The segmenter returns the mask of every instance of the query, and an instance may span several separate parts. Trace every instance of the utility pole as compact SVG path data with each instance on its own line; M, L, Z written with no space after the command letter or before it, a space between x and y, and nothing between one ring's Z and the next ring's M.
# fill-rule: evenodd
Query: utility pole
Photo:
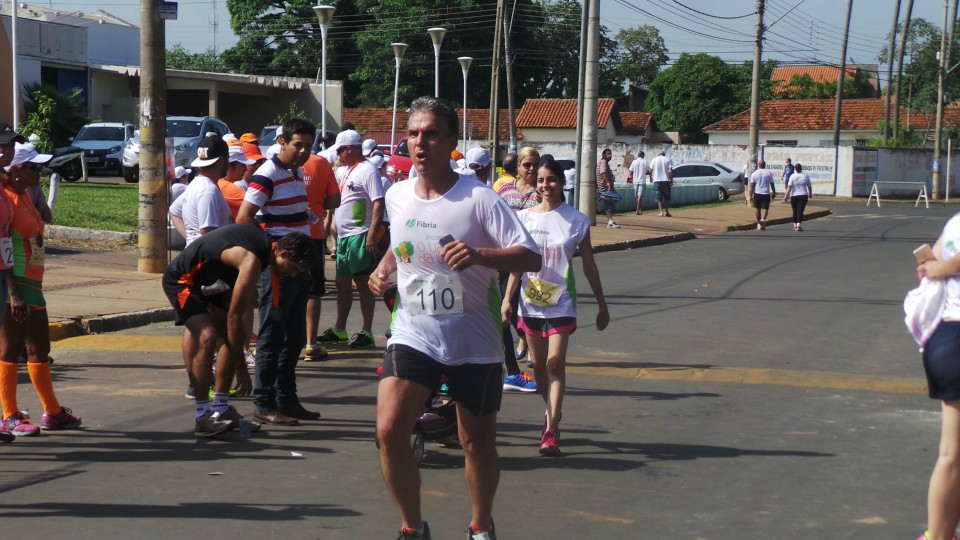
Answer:
M940 199L940 164L942 149L943 107L945 87L947 44L950 31L950 27L948 23L949 0L944 0L943 27L940 53L938 59L938 83L934 153L932 180L932 197L935 201Z
M140 122L140 167L138 225L138 272L162 273L167 263L167 205L165 148L166 92L165 65L165 24L160 18L158 2L154 0L140 0L141 9L140 102L139 106Z
M584 94L586 71L588 24L589 20L588 13L591 0L583 0L583 5L581 9L581 20L579 58L576 129L576 155L579 156L583 155L583 129L584 107ZM579 210L580 190L580 171L578 168L574 192L574 204Z
M893 134L895 138L899 138L900 113L901 99L900 101L902 83L903 65L906 47L912 15L914 0L908 0L907 6L906 17L903 25L900 48L898 52L898 62L896 84L896 100L894 109Z
M901 0L894 0L895 6L893 22L891 27L887 58L887 71L886 75L887 85L884 102L884 109L883 132L882 136L883 146L887 145L890 132L889 126L890 118L890 110L892 95L893 83L893 58L896 42L897 29L901 4Z
M837 84L835 103L834 132L833 135L833 146L838 148L840 141L840 129L844 83L846 67L846 58L853 0L848 0L845 23L845 31L842 39L841 48L841 56Z
M751 173L757 168L758 160L757 150L759 143L760 115L760 86L763 36L764 28L763 24L764 0L757 0L756 9L755 41L752 78L750 126L748 151L750 162L747 173Z
M587 39L587 51L585 69L585 83L583 89L584 100L583 125L583 143L578 165L579 171L579 210L587 215L591 223L595 223L596 215L596 190L595 173L597 161L597 121L598 107L600 35L599 28L599 0L591 0L589 8Z
M490 143L490 151L496 163L499 144L499 83L501 30L503 26L502 22L504 17L505 4L505 0L498 0L496 14L495 31L493 45L492 60L491 83L490 85L491 91L489 111L488 136Z
M506 86L508 101L509 142L508 152L517 152L517 140L515 114L514 91L512 71L513 58L511 53L510 42L510 34L512 27L512 15L508 20L505 16L503 22L504 54L505 60Z

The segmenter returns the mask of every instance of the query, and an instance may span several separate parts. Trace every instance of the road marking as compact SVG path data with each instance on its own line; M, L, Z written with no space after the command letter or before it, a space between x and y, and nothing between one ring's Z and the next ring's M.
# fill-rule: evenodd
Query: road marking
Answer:
M586 375L651 380L682 381L709 383L724 383L870 391L903 394L927 394L925 378L901 378L818 371L799 371L775 369L720 366L700 367L638 367L632 363L626 363L622 366L598 367L577 365L596 363L602 361L609 362L611 357L634 358L632 354L611 352L603 358L568 357L567 372ZM53 350L92 350L122 352L136 352L181 353L182 336L152 336L117 334L100 334L69 338L53 343ZM329 361L337 361L340 354L354 362L360 359L378 362L383 350L377 349L362 352L348 349L341 351L333 349Z

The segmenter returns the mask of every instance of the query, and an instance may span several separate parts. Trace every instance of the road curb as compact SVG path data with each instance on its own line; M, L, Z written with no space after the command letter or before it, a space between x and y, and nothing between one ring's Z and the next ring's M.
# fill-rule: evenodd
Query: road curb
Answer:
M63 322L49 322L50 337L51 341L57 341L81 335L111 332L133 328L159 322L173 321L173 308L156 308L141 311L95 317Z
M137 234L112 231L108 231L74 227L55 225L46 225L44 229L44 236L48 239L62 239L96 241L113 241L136 242L137 238Z
M693 232L679 233L651 238L630 240L599 245L595 245L593 251L597 253L617 251L659 245L694 239L697 237Z

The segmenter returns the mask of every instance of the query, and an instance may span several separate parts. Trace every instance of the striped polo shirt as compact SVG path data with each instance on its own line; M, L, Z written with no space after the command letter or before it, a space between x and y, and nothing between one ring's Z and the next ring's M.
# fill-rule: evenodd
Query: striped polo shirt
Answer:
M285 167L275 156L259 167L251 179L244 199L261 208L256 217L257 221L266 232L274 237L280 237L292 232L300 232L309 235L308 204L305 184L301 176Z

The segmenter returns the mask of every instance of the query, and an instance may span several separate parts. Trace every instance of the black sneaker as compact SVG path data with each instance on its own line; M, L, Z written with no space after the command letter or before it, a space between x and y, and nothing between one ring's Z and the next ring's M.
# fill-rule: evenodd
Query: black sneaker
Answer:
M186 399L195 399L195 391L193 387L188 385L184 395Z
M321 335L317 338L317 342L322 344L331 343L340 344L347 343L348 333L344 330L338 330L333 327L330 327Z
M376 347L376 344L372 334L366 331L360 331L352 336L349 346L355 349L364 349Z
M468 533L467 540L496 540L495 525L491 519L491 531L475 531L470 527L468 527L467 532Z
M396 540L432 540L431 537L429 527L425 520L423 523L423 532L421 533L407 529L401 529Z

